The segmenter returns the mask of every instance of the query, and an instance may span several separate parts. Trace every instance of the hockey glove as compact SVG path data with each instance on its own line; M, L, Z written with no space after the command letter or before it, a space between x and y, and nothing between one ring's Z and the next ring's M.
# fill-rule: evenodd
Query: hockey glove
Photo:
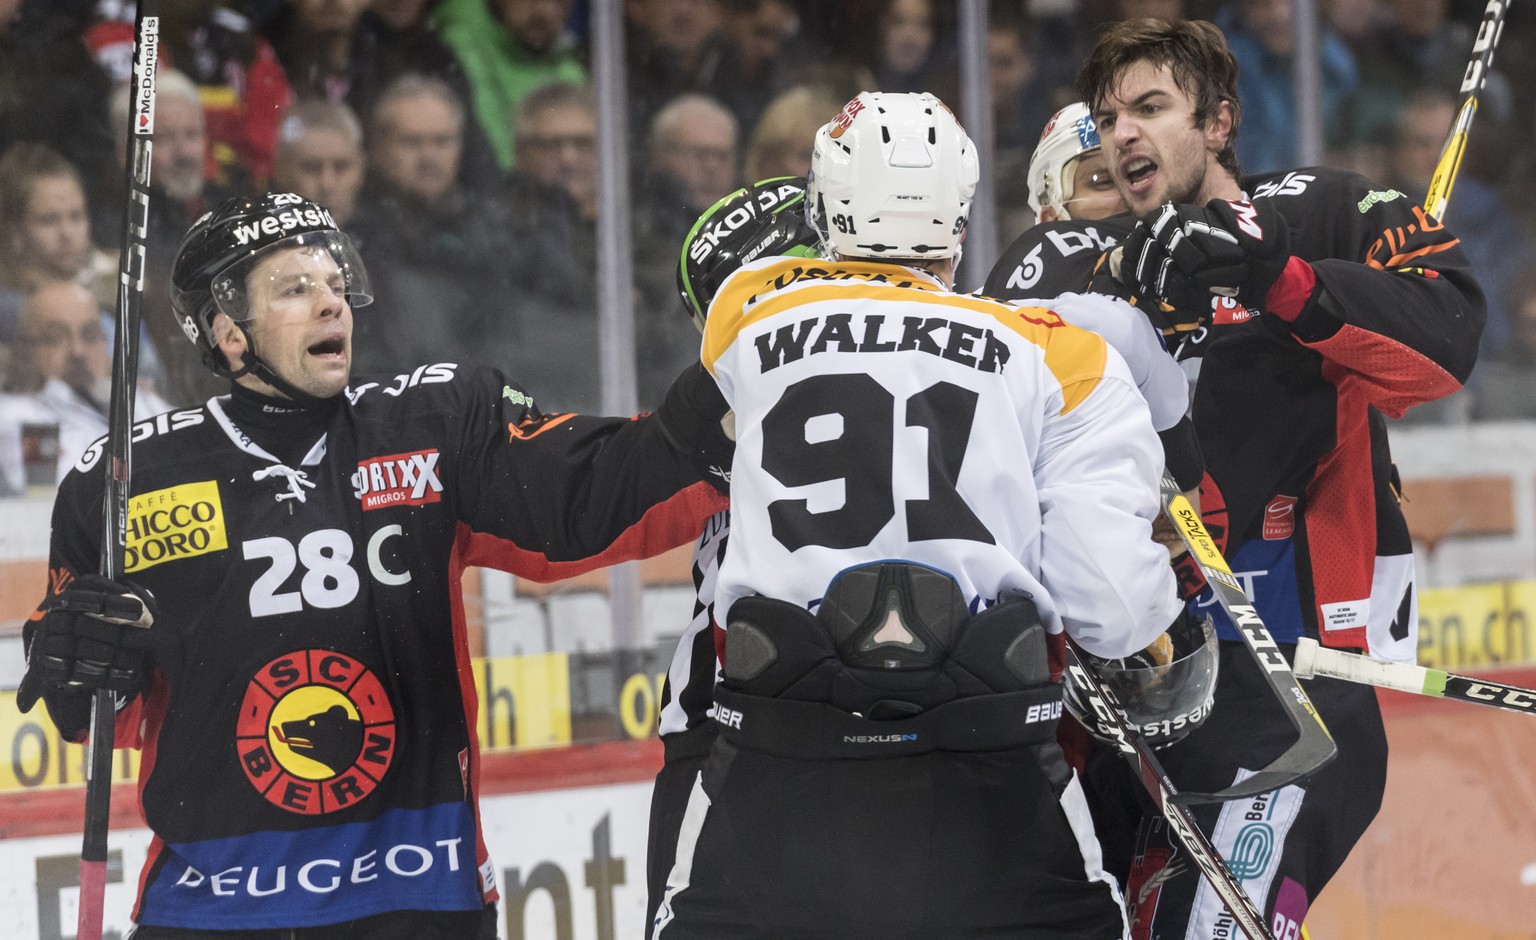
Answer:
M24 633L28 667L16 694L20 711L27 712L46 691L79 695L107 689L126 699L139 691L150 668L150 629L157 611L153 597L145 590L117 583L95 574L77 577L60 593L52 596L42 605L39 618L27 623Z
M1155 328L1165 337L1192 331L1206 325L1210 319L1208 309L1199 309L1189 312L1182 311L1151 295L1141 296L1135 283L1123 273L1124 246L1117 246L1102 254L1096 263L1087 290L1120 298L1144 313Z
M668 389L656 416L669 441L699 467L701 476L723 492L728 491L729 473L734 450L735 429L734 416L710 373L698 362L683 371Z
M1268 201L1253 202L1216 199L1203 206L1166 204L1139 223L1125 242L1121 275L1140 292L1195 315L1213 311L1215 322L1237 322L1264 308L1267 296L1291 263L1288 228L1282 214ZM1221 303L1217 298L1236 300L1236 306Z

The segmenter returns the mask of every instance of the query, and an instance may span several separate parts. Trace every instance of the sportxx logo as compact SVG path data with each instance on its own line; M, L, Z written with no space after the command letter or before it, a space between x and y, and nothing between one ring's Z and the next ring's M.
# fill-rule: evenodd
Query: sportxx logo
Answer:
M226 550L228 546L222 504L217 482L212 480L177 486L131 497L129 507L124 562L125 572L141 571L165 562Z
M440 455L436 449L376 457L360 462L357 470L351 477L354 493L361 501L363 511L398 505L417 506L441 501L443 486L436 470Z
M241 765L252 786L270 803L289 812L306 815L327 814L350 806L372 793L390 766L395 752L396 732L394 709L375 673L353 658L333 651L314 649L295 652L270 661L249 682L237 720L235 748Z

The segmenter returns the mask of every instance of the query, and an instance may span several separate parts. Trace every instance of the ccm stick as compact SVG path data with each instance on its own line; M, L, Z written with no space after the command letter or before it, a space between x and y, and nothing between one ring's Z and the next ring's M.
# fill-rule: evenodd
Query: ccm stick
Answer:
M1294 670L1302 678L1321 676L1384 688L1491 707L1536 716L1536 690L1446 672L1412 664L1378 660L1367 656L1323 647L1311 638L1298 639Z
M1442 221L1465 150L1469 131L1478 106L1478 98L1485 83L1509 7L1509 0L1489 0L1479 26L1469 62L1459 90L1460 100L1455 118L1432 177L1423 207L1429 216Z
M100 573L109 580L119 580L123 572L128 522L131 441L146 246L159 18L155 0L141 0L136 4L129 139L125 171L127 187L123 241L119 261L119 278L108 432ZM77 930L78 940L100 940L102 934L116 705L111 691L97 691L92 700Z
M1291 668L1189 501L1183 496L1172 477L1165 475L1161 485L1163 506L1215 596L1241 636L1299 736L1292 746L1249 778L1215 793L1180 793L1176 799L1182 803L1224 801L1257 795L1302 781L1334 758L1338 748Z
M1114 694L1083 661L1072 644L1067 643L1066 669L1089 707L1100 717L1102 727L1115 733L1114 746L1120 751L1168 822L1171 831L1221 899L1238 924L1251 940L1275 940L1275 936L1265 923L1263 914L1248 896L1196 822L1191 811L1184 805L1189 795L1179 793L1144 737L1129 725Z

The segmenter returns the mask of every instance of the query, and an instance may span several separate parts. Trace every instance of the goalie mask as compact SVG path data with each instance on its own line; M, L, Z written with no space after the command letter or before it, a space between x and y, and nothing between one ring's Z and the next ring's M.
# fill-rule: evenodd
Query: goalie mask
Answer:
M372 302L367 271L347 235L339 230L326 208L291 193L271 193L259 196L231 198L198 219L185 235L177 252L171 278L171 301L184 334L203 351L203 363L217 374L234 379L249 372L298 401L310 398L273 374L252 348L248 326L251 316L249 276L261 259L283 250L307 251L318 261L314 274L284 288L289 292L333 291L355 309ZM226 363L211 330L216 313L227 315L247 336L247 352L241 364Z
M695 324L702 332L710 303L725 280L742 266L760 258L775 256L818 256L819 238L804 217L806 181L803 177L781 177L765 180L729 194L700 215L684 241L677 271L678 290Z
M844 258L905 261L957 258L980 173L976 148L947 106L932 94L862 92L815 134L807 196L809 218L832 252Z
M1218 668L1217 645L1214 630L1208 618L1196 618L1185 612L1170 626L1165 635L1173 647L1170 661L1161 665L1145 650L1122 659L1108 660L1080 651L1080 657L1122 705L1127 721L1155 750L1174 744L1203 723L1212 707ZM1117 737L1087 702L1088 690L1079 689L1070 672L1064 684L1064 703L1068 712L1087 730L1102 742L1114 744Z

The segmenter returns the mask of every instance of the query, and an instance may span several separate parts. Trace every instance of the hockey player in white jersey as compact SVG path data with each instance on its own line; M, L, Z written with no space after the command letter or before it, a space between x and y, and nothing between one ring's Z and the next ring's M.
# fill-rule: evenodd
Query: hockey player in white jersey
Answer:
M1028 203L1038 223L1074 219L1095 220L1129 212L1111 176L1091 112L1084 102L1074 102L1055 113L1046 124L1027 169Z
M1164 553L1149 539L1163 457L1147 411L1123 361L1097 336L1071 326L1048 307L1013 307L949 290L978 173L973 146L946 107L931 95L862 94L817 135L808 208L834 260L776 259L746 265L721 286L709 310L702 356L737 414L730 544L719 574L716 611L727 625L724 676L713 713L720 735L690 800L656 927L656 937L1121 937L1126 929L1120 899L1103 870L1080 791L1054 740L1064 638L1104 657L1126 657L1153 642L1182 615Z

